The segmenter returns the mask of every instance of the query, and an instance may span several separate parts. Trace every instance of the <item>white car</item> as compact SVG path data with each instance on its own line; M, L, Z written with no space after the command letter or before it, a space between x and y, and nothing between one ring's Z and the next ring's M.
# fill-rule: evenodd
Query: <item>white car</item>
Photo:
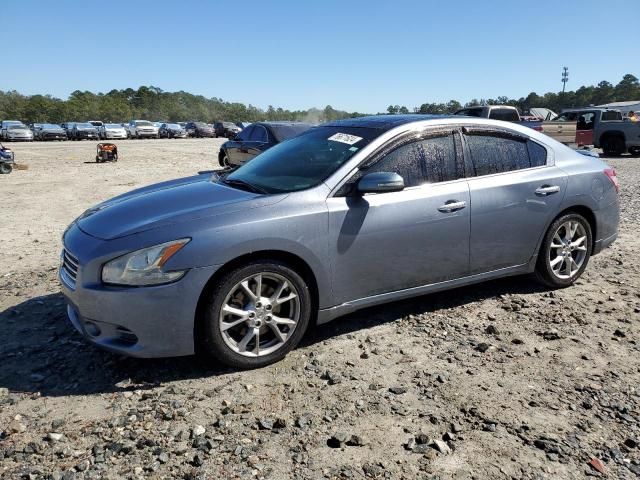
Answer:
M143 120L131 120L128 125L129 136L132 138L159 138L159 128L149 121Z
M101 139L124 139L128 138L128 134L126 129L120 124L114 124L104 124L99 130L99 134Z
M9 125L3 133L3 139L9 141L33 141L34 137L33 132L25 125Z

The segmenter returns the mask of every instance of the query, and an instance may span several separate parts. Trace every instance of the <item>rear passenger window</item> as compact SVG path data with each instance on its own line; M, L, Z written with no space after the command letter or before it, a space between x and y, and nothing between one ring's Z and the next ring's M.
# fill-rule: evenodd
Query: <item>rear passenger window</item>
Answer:
M473 170L472 175L467 174L467 177L472 176L481 176L512 171L531 167L528 142L510 138L488 134L464 135L469 149Z
M374 172L395 172L402 176L407 187L417 186L426 183L434 183L458 179L456 167L456 155L453 135L431 138L407 144L397 148L385 156L369 168L362 170L363 174Z
M531 167L538 167L546 165L547 161L547 152L546 148L535 142L528 140L527 145Z
M513 122L517 122L520 120L518 112L514 109L498 108L491 108L489 118L492 119Z
M266 143L268 141L266 129L263 127L259 125L255 126L249 140L251 141L260 142Z

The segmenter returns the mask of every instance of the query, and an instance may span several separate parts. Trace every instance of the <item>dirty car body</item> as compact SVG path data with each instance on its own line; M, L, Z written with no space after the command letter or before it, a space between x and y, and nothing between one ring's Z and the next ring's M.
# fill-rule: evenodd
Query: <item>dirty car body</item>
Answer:
M209 298L232 272L269 259L300 274L292 280L308 289L313 319L320 324L361 308L499 277L534 272L548 231L566 212L588 219L577 226L592 233L579 238L585 253L596 254L615 240L619 221L616 175L599 159L580 155L552 139L529 128L490 120L459 117L409 115L368 117L323 124L272 148L227 176L205 174L157 184L116 197L89 210L69 226L63 237L60 277L71 321L91 341L114 352L143 357L193 355L199 342L199 326ZM149 285L129 285L104 281L111 264L135 252L161 245L178 248L154 275L167 275L166 282ZM261 331L255 320L270 317L253 302L234 324L249 320L256 334ZM549 262L567 262L571 274L570 241L554 247L552 238L550 248L562 249ZM563 234L574 233L569 219ZM241 358L244 353L240 347L234 354Z

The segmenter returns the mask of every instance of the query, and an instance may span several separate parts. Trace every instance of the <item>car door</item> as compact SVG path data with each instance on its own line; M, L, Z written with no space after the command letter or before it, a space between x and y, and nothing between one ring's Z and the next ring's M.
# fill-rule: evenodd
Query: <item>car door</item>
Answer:
M227 155L229 160L230 165L240 166L246 159L246 147L245 145L248 141L253 131L253 126L250 127L240 132L233 140L229 140L226 144Z
M467 183L461 176L461 144L450 130L428 138L407 140L379 158L369 167L362 166L336 194L328 199L330 255L332 259L332 277L335 298L338 304L357 299L462 277L468 273L469 255L469 195ZM354 193L359 178L372 172L395 172L403 177L406 187L403 191L361 195Z
M255 125L252 130L251 134L248 141L243 144L243 152L245 156L245 162L250 160L264 151L264 145L269 142L269 135L266 128L262 125Z
M530 261L548 225L557 213L565 193L568 180L566 173L554 165L545 146L527 137L508 130L490 130L474 127L465 129L465 170L469 186L471 204L470 257L470 274L477 274L526 264Z

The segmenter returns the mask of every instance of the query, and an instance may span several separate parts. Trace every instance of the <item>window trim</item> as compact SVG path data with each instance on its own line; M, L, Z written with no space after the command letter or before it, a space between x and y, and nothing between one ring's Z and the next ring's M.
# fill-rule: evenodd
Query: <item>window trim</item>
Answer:
M460 169L461 166L464 167L463 158L462 146L456 136L460 129L458 125L452 126L440 126L428 127L419 131L405 132L391 139L362 160L362 161L346 174L340 182L339 181L327 197L330 198L342 198L352 196L351 192L344 194L339 194L342 189L363 166L367 167L374 164L393 151L407 144L432 138L436 138L451 135L453 136L456 159L456 169L462 176L458 179L434 183L427 183L406 188L401 191L418 189L426 186L448 184L462 181L466 181L464 168ZM388 192L391 193L400 193L398 192Z
M469 181L474 179L485 178L494 176L511 174L526 171L546 168L556 165L552 154L553 150L549 147L536 139L529 136L498 127L486 127L475 125L469 126L462 126L460 130L463 143L464 165L465 180ZM468 144L466 140L466 135L486 135L486 134L525 142L532 141L545 149L546 153L546 164L539 166L494 173L483 175L475 175L475 169ZM474 176L467 176L466 169L468 164L472 165L474 169ZM466 133L471 130L474 133ZM496 131L500 134L495 135Z

